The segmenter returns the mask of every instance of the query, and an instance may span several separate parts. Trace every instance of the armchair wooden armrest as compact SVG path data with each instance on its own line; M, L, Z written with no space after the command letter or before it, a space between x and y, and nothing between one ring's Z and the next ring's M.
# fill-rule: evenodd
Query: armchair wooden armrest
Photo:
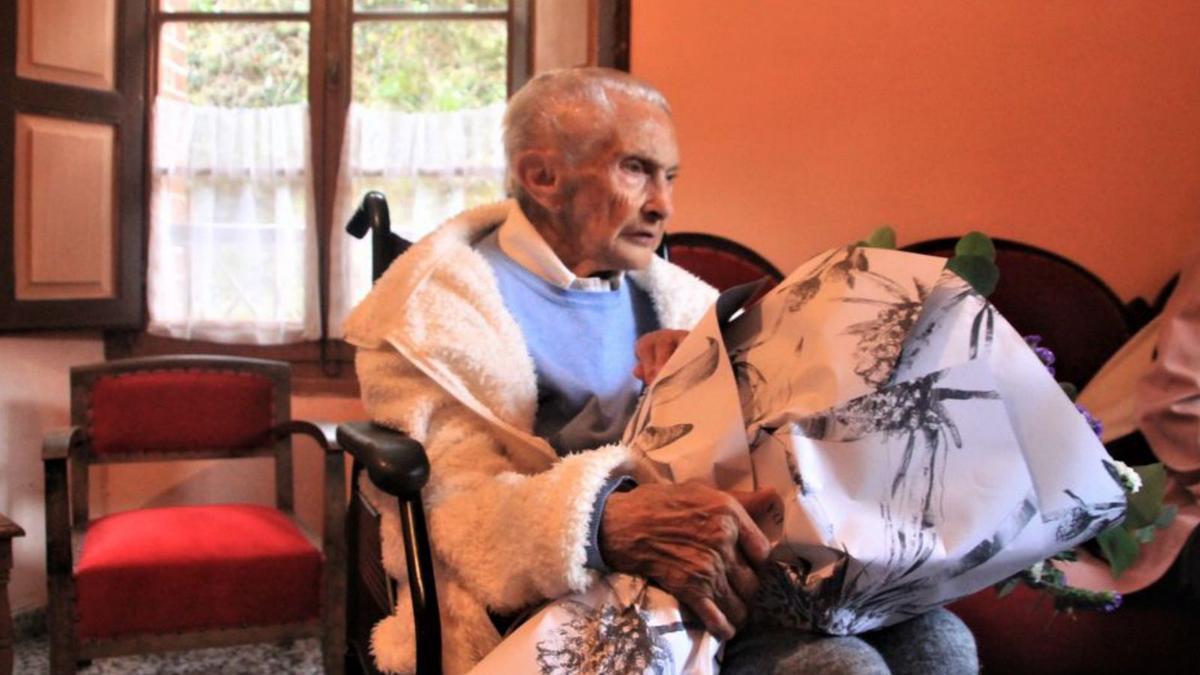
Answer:
M51 430L44 438L42 453L44 473L45 526L46 534L47 579L49 594L47 623L51 626L71 625L71 607L68 591L71 587L71 576L73 568L73 539L72 528L73 516L71 487L68 481L68 461L77 459L84 443L84 430L77 425L64 428Z
M324 453L323 508L323 532L321 549L325 560L323 567L322 605L336 623L327 651L336 654L344 654L346 649L345 618L346 611L347 565L345 523L346 506L345 459L336 437L336 425L332 423L289 420L273 427L269 432L274 440L298 434L312 439Z
M42 459L46 461L57 459L68 459L71 449L79 447L83 440L83 430L78 425L52 430L46 434L43 444Z

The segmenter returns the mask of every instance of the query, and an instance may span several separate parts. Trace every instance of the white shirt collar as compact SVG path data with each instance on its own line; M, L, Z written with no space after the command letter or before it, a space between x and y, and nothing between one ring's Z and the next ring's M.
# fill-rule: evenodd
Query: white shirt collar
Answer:
M618 272L607 278L595 277L577 277L559 258L519 207L511 209L508 216L497 232L498 244L501 251L524 268L558 288L588 291L609 291L619 289L623 276L623 272Z

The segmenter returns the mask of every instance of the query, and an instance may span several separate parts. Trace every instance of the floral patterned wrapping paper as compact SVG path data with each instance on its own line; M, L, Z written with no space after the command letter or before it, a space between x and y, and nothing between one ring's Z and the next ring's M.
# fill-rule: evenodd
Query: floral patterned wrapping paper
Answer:
M702 481L723 489L774 487L783 500L783 511L761 526L775 544L757 608L760 620L838 635L859 633L902 621L998 582L1055 553L1076 546L1123 517L1126 500L1103 445L1022 338L988 302L945 266L945 259L890 250L851 246L828 251L803 264L752 308L735 313L750 292L745 287L726 292L681 345L647 390L626 432L625 442L642 457L638 480ZM548 663L545 650L572 640L577 650L617 617L640 617L652 639L638 650L649 665L590 670L573 661L573 672L709 672L713 639L697 629L676 631L674 643L663 637L680 615L673 598L614 592L614 576L590 592L553 602L526 625L525 653L536 654L541 673L565 672Z
M717 655L722 644L697 621L681 612L678 602L670 595L639 578L621 574L611 574L583 593L576 594L548 603L506 637L471 673L538 673L542 675L667 675L675 673L694 675L714 675L718 672Z

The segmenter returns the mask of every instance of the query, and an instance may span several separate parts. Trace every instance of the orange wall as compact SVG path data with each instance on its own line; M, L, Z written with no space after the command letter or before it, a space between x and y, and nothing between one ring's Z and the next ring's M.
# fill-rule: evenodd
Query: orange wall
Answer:
M1200 238L1200 1L1160 0L1152 3L1067 0L944 1L633 0L632 71L661 87L674 106L683 158L674 229L715 232L750 244L786 271L823 248L859 238L881 223L896 226L901 243L977 230L1042 246L1077 260L1104 278L1123 297L1154 294Z

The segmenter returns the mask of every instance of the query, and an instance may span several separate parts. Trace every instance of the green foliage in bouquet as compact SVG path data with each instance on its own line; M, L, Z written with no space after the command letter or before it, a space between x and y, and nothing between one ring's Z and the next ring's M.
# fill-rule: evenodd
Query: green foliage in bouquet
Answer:
M1141 545L1152 541L1156 530L1166 528L1176 516L1178 510L1176 506L1162 504L1166 486L1166 471L1161 463L1131 468L1140 479L1140 489L1127 494L1127 511L1125 520L1119 525L1109 528L1095 538L1104 557L1109 563L1114 579L1119 578L1122 573L1132 565L1140 551Z
M897 248L895 231L889 226L882 226L873 231L866 240L861 241L859 245L875 248L894 250Z
M972 231L963 236L958 242L955 248L955 256L949 260L947 267L970 283L975 290L986 298L995 290L999 278L999 271L995 263L996 250L992 241L987 235L976 231Z
M999 279L999 272L995 262L996 250L992 241L987 235L977 231L972 231L963 236L956 244L954 256L950 258L947 267L964 279L979 293L985 297L989 296L995 289ZM866 239L859 242L862 246L893 250L897 248L895 231L889 226L882 226L873 231Z

